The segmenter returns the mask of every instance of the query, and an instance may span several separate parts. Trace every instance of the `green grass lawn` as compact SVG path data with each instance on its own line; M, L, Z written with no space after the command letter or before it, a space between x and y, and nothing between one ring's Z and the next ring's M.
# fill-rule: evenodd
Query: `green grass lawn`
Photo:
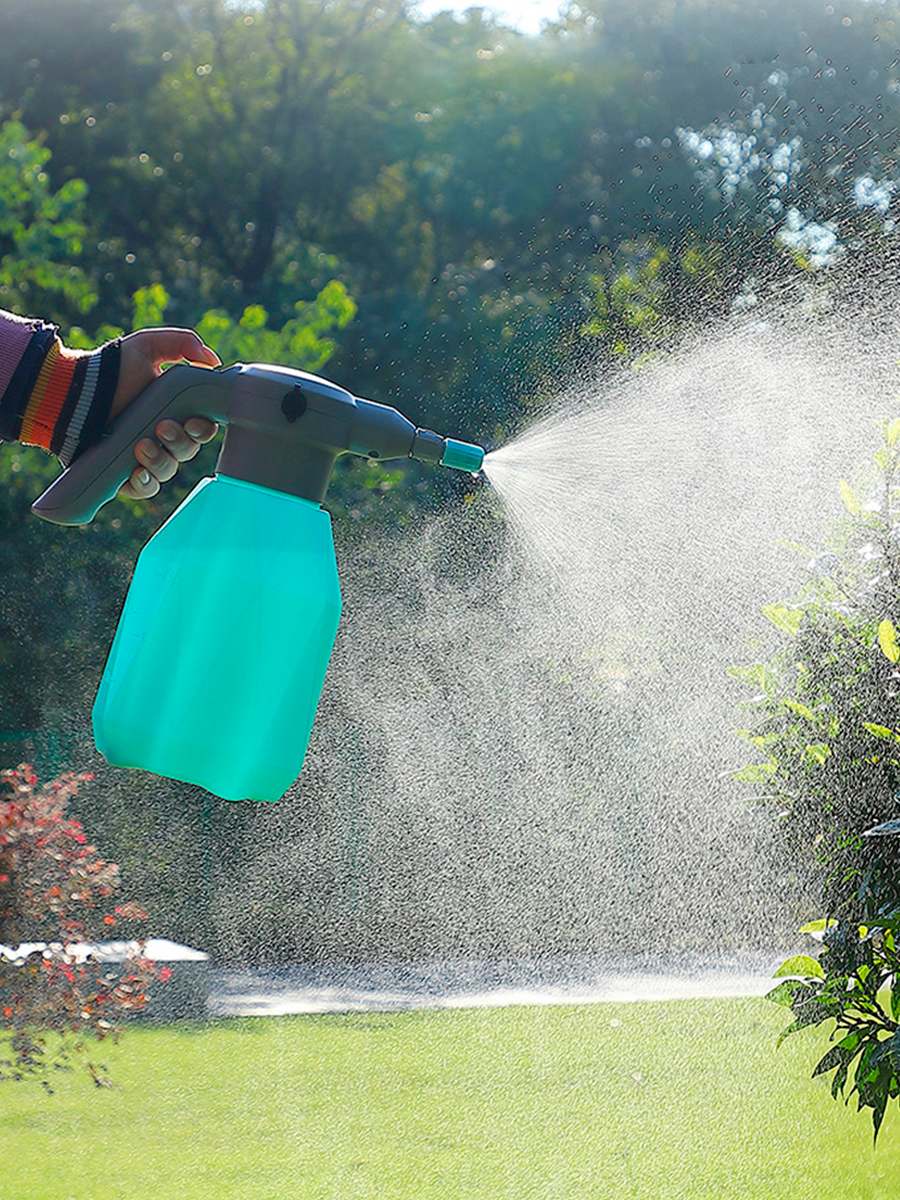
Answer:
M32 1084L0 1084L0 1197L4 1200L355 1200L465 1200L619 1200L636 1196L642 1200L863 1200L900 1197L900 1120L890 1110L875 1150L870 1118L831 1100L826 1082L808 1078L822 1043L811 1031L774 1046L788 1013L760 999L232 1020L203 1027L136 1028L100 1055L117 1081L113 1089L96 1089L84 1073L62 1076L52 1097Z

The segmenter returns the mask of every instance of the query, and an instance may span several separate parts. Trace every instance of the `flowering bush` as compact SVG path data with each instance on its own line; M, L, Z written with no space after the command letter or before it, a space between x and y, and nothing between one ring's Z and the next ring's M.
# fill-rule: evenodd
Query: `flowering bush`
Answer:
M118 1035L117 1021L144 1006L149 980L165 978L169 972L157 971L144 956L141 941L128 942L122 962L101 961L96 942L116 928L147 916L134 902L109 905L119 886L119 868L99 857L80 823L66 814L69 801L92 775L65 774L41 786L31 765L0 772L0 1079L38 1078L48 1091L50 1073L70 1066L73 1052L84 1052L86 1036L98 1040ZM107 1083L104 1068L89 1062L87 1066L97 1085Z

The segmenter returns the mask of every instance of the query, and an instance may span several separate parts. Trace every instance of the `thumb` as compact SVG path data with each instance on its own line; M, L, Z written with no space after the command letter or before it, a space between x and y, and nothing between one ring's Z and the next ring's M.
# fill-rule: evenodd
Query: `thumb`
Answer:
M156 370L164 364L185 361L212 366L221 365L221 360L214 350L206 346L194 330L172 327L163 327L138 331L122 341L123 345L134 339L141 354Z
M164 364L186 361L212 367L220 365L220 358L211 348L207 347L194 331L187 329L162 327L136 331L122 339L119 378L110 413L111 420L161 373Z

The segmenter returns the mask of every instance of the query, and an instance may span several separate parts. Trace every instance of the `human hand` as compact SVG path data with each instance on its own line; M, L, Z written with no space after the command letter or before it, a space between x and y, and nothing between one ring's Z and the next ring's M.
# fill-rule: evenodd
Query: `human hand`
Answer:
M191 330L175 328L154 328L137 331L122 339L119 378L110 413L111 421L161 374L163 364L185 361L212 367L220 364L220 358ZM120 494L132 499L146 499L156 494L161 484L174 477L180 463L193 458L203 444L211 440L217 432L217 424L203 417L191 417L182 425L172 419L164 419L156 427L157 441L149 437L143 439L135 446L135 457L139 465L133 470L129 479L120 489Z

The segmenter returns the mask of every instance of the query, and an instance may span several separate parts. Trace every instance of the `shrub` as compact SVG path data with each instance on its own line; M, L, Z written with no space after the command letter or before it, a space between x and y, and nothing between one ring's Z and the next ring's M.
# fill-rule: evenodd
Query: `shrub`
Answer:
M765 758L740 772L742 779L763 786L761 800L773 805L794 860L806 868L807 899L819 907L819 918L803 927L822 947L813 954L791 957L777 972L783 979L769 998L792 1009L794 1020L783 1036L803 1027L832 1022L831 1047L815 1067L815 1075L833 1072L832 1091L872 1111L876 1139L889 1100L900 1098L900 993L897 930L900 925L900 820L900 638L900 420L883 426L883 443L875 455L874 470L856 488L841 480L840 488L847 512L824 551L810 561L810 581L796 602L769 606L764 612L790 639L774 662L755 664L732 673L755 688L753 728L742 732Z
M144 958L142 942L130 942L123 962L100 962L96 942L116 928L144 918L144 912L135 903L110 904L119 886L119 867L100 858L80 823L66 814L69 801L91 776L67 774L40 785L32 767L24 765L0 773L0 882L0 1079L37 1078L48 1091L52 1071L70 1068L73 1053L84 1053L87 1038L98 1040L119 1035L118 1021L145 1006L148 982L168 977ZM97 1084L108 1083L103 1067L88 1061L87 1066Z

